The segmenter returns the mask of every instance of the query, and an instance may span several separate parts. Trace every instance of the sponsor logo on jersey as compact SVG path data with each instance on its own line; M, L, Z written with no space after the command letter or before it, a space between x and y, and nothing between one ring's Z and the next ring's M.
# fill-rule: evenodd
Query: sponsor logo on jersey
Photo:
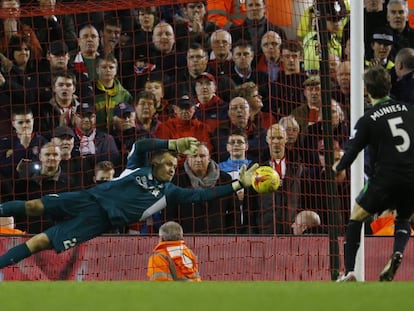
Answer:
M148 190L149 189L147 176L137 176L136 179L137 183L143 188Z
M139 186L151 193L154 197L158 197L161 192L161 189L165 186L162 184L158 185L157 186L156 181L153 180L152 176L136 176L136 180Z
M59 194L48 194L46 195L50 197L54 197L58 198L59 196Z

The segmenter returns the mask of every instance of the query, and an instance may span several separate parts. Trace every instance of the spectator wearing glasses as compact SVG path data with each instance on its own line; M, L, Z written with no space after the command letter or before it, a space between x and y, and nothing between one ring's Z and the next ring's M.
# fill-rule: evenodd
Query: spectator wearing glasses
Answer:
M219 163L220 170L221 170L229 174L233 179L237 179L239 176L239 170L243 164L249 167L252 161L247 158L248 142L248 138L244 131L239 129L236 129L231 132L227 139L227 150L230 156L227 160ZM247 189L240 189L237 193L237 198L232 212L227 215L228 221L235 229L237 233L248 233L250 230L249 226L250 222L250 219L247 202L247 197L248 191L246 194Z
M231 34L227 31L223 29L218 29L211 34L210 41L211 50L210 57L210 61L215 60L220 63L223 62L232 60L232 55L231 51L232 45L232 39Z
M246 156L254 162L260 162L260 160L268 157L266 141L265 142L266 130L253 124L250 119L250 106L246 99L242 97L234 97L229 104L228 112L229 120L223 123L218 127L217 127L212 136L212 142L214 150L213 157L218 163L226 160L229 155L227 149L227 138L231 132L237 129L244 131L248 137L249 148Z
M187 52L187 64L186 68L180 69L177 75L177 86L174 86L179 90L176 92L179 97L185 94L193 94L195 87L196 81L203 72L213 72L213 70L209 70L208 65L208 52L204 47L197 43L193 43L189 48ZM232 79L228 75L213 74L216 84L216 94L226 102L230 101L231 91L234 89L235 85Z
M232 56L232 39L231 35L227 30L219 29L212 33L210 40L210 46L211 48L209 66L214 70L217 75L222 75L227 74L230 72Z
M141 91L135 96L134 105L135 114L136 116L135 123L137 134L137 139L146 138L156 138L156 132L161 124L161 122L156 116L156 99L155 95L151 92L145 91Z
M281 47L282 41L278 33L274 31L268 31L262 36L261 40L261 44L262 54L258 58L257 70L263 72L267 73L271 82L275 82L278 79L280 71L280 65Z

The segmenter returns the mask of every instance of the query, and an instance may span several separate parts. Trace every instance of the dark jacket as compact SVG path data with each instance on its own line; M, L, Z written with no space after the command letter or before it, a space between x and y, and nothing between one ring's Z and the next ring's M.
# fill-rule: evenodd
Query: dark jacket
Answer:
M228 224L227 215L231 212L233 212L234 200L233 195L219 199L210 200L210 201L197 202L190 204L181 204L166 207L166 218L169 220L174 220L179 222L183 228L184 232L189 234L198 233L202 233L209 234L213 233L220 234L234 232L234 228L232 229ZM184 168L181 168L173 179L172 183L184 188L192 188L190 180L188 176L185 172ZM222 185L231 183L232 179L230 175L224 172L220 172L220 176L216 185Z
M111 161L115 166L119 165L120 161L120 153L117 147L113 136L104 132L97 130L96 135L94 140L96 149L95 154L87 155L83 155L90 159L90 165L95 168L95 164L101 161ZM74 147L72 152L72 156L77 157L81 156L80 151L80 138L76 133Z
M258 194L253 191L250 192L249 201L249 208L253 213L255 233L262 234L290 234L291 230L291 225L293 222L297 212L300 208L301 200L301 180L304 168L301 163L290 162L289 159L286 159L286 173L278 190L272 193ZM269 161L263 163L263 165L271 165Z
M247 19L240 26L236 25L232 25L229 30L234 42L241 40L249 41L253 46L256 56L262 53L261 46L261 39L264 34L268 31L274 31L280 35L282 42L287 39L285 31L281 28L272 24L265 17L258 21L254 21Z

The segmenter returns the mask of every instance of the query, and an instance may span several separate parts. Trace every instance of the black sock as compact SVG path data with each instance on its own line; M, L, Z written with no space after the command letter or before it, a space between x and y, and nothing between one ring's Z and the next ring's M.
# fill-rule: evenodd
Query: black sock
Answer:
M362 223L361 221L350 220L347 226L344 245L344 249L345 273L352 271L354 271L355 265L355 259L360 243Z
M13 216L17 217L20 216L24 216L26 215L25 208L25 201L15 200L17 201L11 201L0 204L0 217L8 217Z
M22 244L18 245L10 249L4 254L0 257L0 268L3 268L13 264L17 263L25 258L30 257L31 253L25 242Z
M394 252L398 251L402 253L403 253L408 242L411 234L411 227L409 221L410 220L403 219L405 220L400 220L396 219L395 222L395 226L394 231L395 229L394 240Z

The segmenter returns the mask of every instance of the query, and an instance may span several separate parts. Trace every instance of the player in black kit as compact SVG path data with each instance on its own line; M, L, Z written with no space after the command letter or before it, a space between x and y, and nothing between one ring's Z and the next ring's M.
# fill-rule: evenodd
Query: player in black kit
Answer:
M356 253L359 247L363 221L373 214L379 213L388 208L396 209L397 215L395 222L393 254L380 275L379 281L392 281L402 259L404 250L409 239L411 230L409 219L414 210L412 193L414 188L414 107L407 103L396 102L389 97L391 86L391 80L387 70L380 66L376 66L369 69L364 76L364 83L374 106L360 118L355 126L354 132L348 143L345 153L341 160L333 165L333 170L338 173L350 166L357 156L359 152L368 147L372 170L372 174L357 198L348 223L344 243L345 274L339 278L337 282L356 281L354 270Z

